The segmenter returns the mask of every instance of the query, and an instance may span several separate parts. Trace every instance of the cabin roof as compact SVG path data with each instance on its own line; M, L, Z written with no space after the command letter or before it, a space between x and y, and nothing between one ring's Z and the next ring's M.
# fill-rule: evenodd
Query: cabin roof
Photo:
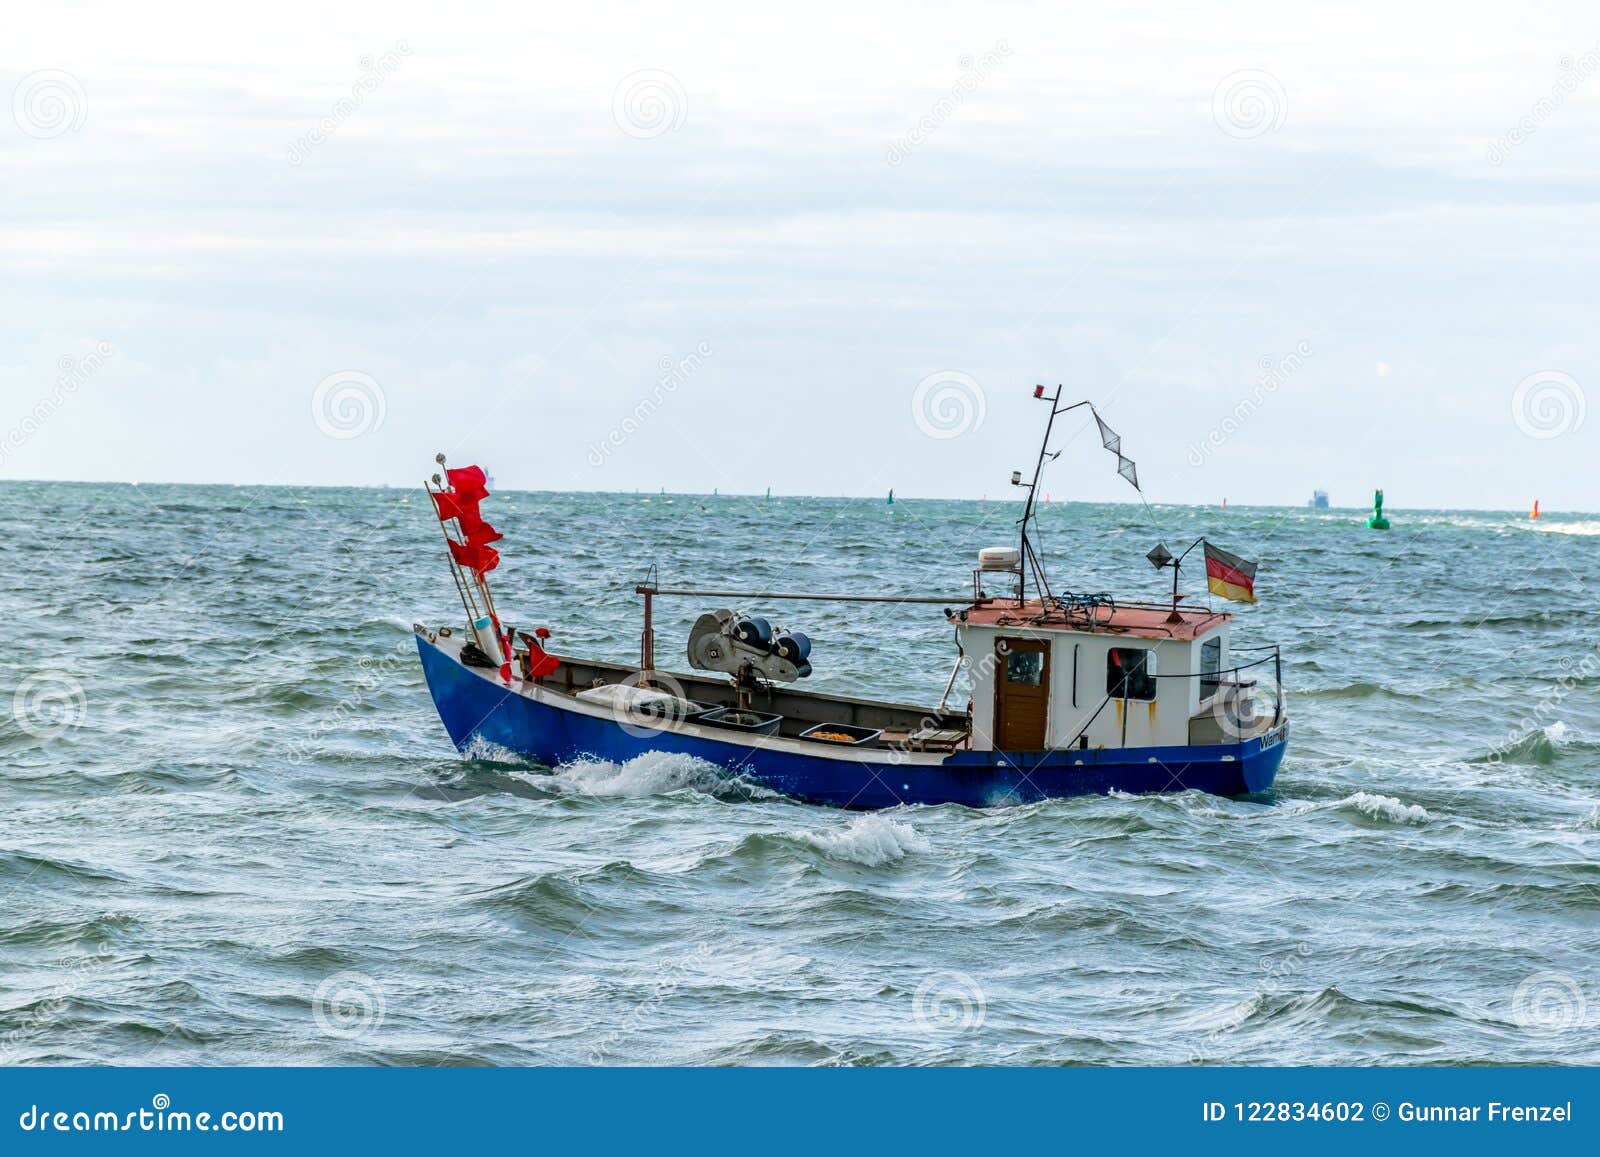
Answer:
M997 599L967 608L964 612L967 625L990 628L1010 627L1071 633L1103 635L1107 634L1152 639L1192 640L1209 633L1232 619L1230 614L1201 609L1179 610L1180 622L1171 622L1171 605L1131 604L1062 607L1056 604L1047 610L1041 600L1032 600L1019 606L1015 599Z

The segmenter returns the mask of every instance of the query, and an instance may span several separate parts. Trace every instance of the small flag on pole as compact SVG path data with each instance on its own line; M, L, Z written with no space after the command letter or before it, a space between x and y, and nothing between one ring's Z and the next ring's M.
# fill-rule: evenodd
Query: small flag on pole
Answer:
M1207 540L1204 547L1208 587L1211 593L1226 599L1254 604L1258 602L1253 587L1258 565L1214 546Z

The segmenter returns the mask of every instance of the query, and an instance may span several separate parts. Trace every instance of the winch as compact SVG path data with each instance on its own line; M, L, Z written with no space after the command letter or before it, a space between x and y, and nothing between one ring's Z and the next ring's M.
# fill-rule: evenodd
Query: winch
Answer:
M746 675L757 676L769 681L790 683L813 674L809 659L812 643L802 632L777 629L765 618L737 614L727 609L700 616L691 631L688 646L688 660L694 669L726 672L743 682Z

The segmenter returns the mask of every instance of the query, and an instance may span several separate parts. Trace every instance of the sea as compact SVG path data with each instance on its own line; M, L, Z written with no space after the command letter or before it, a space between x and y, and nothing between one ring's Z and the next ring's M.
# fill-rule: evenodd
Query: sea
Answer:
M494 749L453 749L418 670L412 627L463 624L429 501L417 490L4 483L0 614L13 641L0 706L0 1063L33 1065L734 1066L1600 1064L1600 679L1600 516L1391 510L1392 530L1370 531L1357 511L1049 503L1039 513L1043 554L1055 589L1161 599L1171 583L1143 557L1158 540L1178 549L1202 535L1259 564L1257 606L1239 606L1238 644L1280 644L1292 732L1276 790L1262 798L1112 795L979 810L947 806L855 813L795 803L684 757L542 767ZM635 584L655 565L665 586L962 596L981 548L1015 541L1016 502L504 492L484 507L506 536L493 586L503 620L550 630L555 653L633 661L642 624ZM815 689L930 705L942 694L956 651L939 606L742 605L812 635ZM656 621L661 666L682 671L688 627L713 601L663 598ZM1182 575L1189 601L1207 601L1201 567Z

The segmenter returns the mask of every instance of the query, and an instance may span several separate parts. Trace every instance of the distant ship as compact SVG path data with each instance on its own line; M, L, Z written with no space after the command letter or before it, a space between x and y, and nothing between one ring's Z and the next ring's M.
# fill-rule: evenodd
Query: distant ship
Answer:
M1318 509L1326 509L1330 507L1328 491L1318 489L1314 491L1313 498L1308 502L1308 507Z

